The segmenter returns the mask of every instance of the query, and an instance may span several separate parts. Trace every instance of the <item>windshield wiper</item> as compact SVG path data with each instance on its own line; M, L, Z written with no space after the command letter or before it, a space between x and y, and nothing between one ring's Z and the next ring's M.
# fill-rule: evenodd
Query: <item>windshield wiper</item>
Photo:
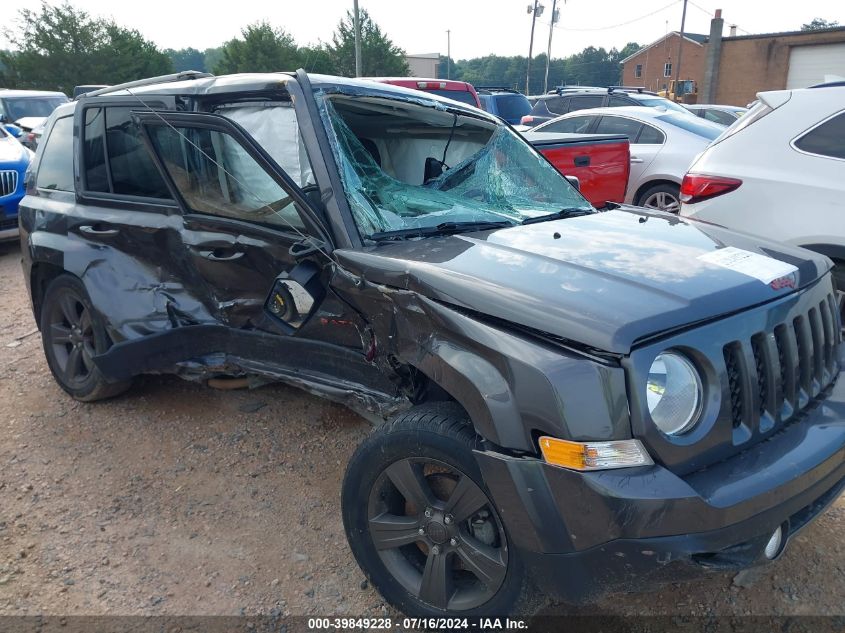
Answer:
M374 241L399 240L417 237L425 237L454 234L464 232L479 231L514 226L514 222L506 221L468 221L464 222L445 222L435 226L419 227L380 232L376 232L366 237Z
M596 212L593 208L583 207L573 207L569 208L565 208L553 213L529 218L522 221L521 224L525 225L553 220L559 219L563 219L591 214Z

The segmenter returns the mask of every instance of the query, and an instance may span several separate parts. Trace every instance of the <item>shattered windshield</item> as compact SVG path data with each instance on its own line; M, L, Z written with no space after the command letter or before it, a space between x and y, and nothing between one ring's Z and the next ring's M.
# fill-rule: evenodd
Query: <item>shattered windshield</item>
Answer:
M445 225L493 222L512 224L574 208L591 209L590 205L555 169L506 126L445 108L440 104L361 96L328 96L318 93L317 98L330 137L353 214L363 237L411 229L433 228Z

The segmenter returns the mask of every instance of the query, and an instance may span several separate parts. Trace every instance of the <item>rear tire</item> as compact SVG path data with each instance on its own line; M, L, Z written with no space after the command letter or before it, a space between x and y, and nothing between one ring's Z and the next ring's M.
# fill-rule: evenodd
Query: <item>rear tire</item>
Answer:
M343 485L342 510L347 539L360 568L388 602L407 615L418 617L471 617L514 614L523 593L525 575L523 565L492 502L472 451L479 440L465 413L455 403L433 403L417 406L377 429L358 448L349 463Z
M667 183L663 183L651 187L645 190L634 203L638 206L664 211L669 213L678 214L680 210L680 189L679 185Z
M40 317L40 325L43 347L49 368L59 386L77 400L88 402L114 397L126 391L131 385L131 381L107 383L93 361L93 357L108 350L111 345L100 316L93 307L84 286L78 278L68 274L63 274L54 279L48 286L44 294Z

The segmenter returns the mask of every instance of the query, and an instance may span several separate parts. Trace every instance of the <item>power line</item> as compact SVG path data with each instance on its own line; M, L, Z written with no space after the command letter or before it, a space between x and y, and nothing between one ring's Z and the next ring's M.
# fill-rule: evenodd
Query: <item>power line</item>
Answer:
M715 12L711 10L705 8L697 4L691 0L689 0L689 4L698 9L709 16L713 16ZM748 35L751 35L751 33L745 29L741 28L737 25L732 26L736 26L737 30L742 32Z
M588 28L572 28L554 25L554 27L564 31L583 32L592 32L609 30L625 26L652 16L673 6L681 2L683 0L673 0L672 2L658 9L651 12L627 21L606 27ZM544 24L549 25L546 21L540 21Z

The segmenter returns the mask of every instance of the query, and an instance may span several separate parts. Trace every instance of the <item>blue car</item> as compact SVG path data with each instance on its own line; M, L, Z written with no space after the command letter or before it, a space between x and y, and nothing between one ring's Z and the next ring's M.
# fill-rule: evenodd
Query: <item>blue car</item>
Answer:
M30 161L32 153L22 145L9 131L5 126L0 126L0 242L16 239L18 235L18 206L25 193L24 186L24 176Z
M519 124L523 116L531 112L532 106L527 97L515 90L501 87L475 87L484 110L503 119L512 125Z

